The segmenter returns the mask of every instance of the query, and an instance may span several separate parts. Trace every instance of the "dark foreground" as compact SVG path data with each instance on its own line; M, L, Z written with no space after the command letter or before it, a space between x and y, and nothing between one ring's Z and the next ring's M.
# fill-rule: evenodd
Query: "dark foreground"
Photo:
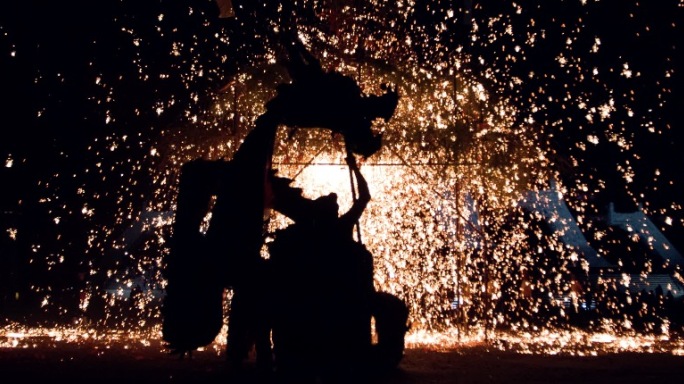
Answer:
M430 349L408 349L399 369L386 376L369 380L373 384L521 383L624 383L680 383L684 375L684 357L665 354L620 353L590 357L529 355L494 350L480 345L442 352ZM213 351L196 352L192 359L181 360L168 354L158 346L145 346L72 344L59 342L54 344L14 348L0 348L0 383L148 383L258 383L249 366L241 378L225 367L223 356Z

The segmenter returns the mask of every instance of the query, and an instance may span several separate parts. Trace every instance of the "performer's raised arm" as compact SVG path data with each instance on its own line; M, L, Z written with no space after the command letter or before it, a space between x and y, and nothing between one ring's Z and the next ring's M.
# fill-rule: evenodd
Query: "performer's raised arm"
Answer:
M352 206L340 219L344 221L352 226L357 223L359 219L371 198L367 183L360 170L354 156L350 154L346 159L347 163L349 166L355 177L358 188L358 195Z

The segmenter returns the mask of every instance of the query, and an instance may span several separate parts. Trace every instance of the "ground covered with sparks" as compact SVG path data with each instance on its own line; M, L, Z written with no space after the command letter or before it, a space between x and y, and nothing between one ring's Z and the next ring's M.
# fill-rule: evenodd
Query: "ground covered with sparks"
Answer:
M620 336L607 334L589 334L579 331L569 331L519 335L497 333L462 336L442 334L433 336L419 332L408 335L406 352L398 370L381 377L372 378L371 382L380 384L457 383L593 383L618 382L622 383L675 382L684 374L684 343L657 338ZM0 367L3 377L28 382L64 380L73 383L109 383L122 382L179 383L202 382L244 383L258 382L248 361L244 374L238 375L226 367L221 340L195 352L192 359L179 360L165 349L157 329L137 330L104 330L80 326L64 327L28 327L18 324L9 324L0 331Z
M463 331L455 328L442 332L410 331L406 338L406 347L444 351L479 345L486 345L493 349L524 354L594 356L605 354L625 352L640 353L664 353L684 357L684 339L663 336L630 334L622 335L608 332L594 333L581 330L542 330L535 332L510 332L478 330ZM164 343L159 327L124 329L93 327L85 325L50 326L29 326L18 323L10 323L3 328L0 334L0 347L22 349L54 347L69 345L75 346L92 344L97 349L106 349L112 346L134 349L141 347L152 347L164 349ZM224 351L226 334L224 329L214 342L201 350L211 350L220 355Z

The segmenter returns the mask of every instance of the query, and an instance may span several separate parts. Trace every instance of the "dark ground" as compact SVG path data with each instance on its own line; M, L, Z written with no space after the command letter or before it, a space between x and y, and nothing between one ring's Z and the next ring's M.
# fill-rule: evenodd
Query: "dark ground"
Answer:
M629 353L609 354L591 357L530 355L498 351L481 345L446 351L418 348L408 349L398 369L387 376L371 380L371 384L522 383L622 383L680 383L684 375L684 357L667 354L649 354ZM197 351L191 360L181 360L169 354L159 345L139 346L116 342L101 343L97 342L76 343L50 341L37 343L33 346L15 348L7 347L0 348L0 383L7 383L195 383L257 383L249 366L244 378L239 380L225 367L223 356L214 350Z

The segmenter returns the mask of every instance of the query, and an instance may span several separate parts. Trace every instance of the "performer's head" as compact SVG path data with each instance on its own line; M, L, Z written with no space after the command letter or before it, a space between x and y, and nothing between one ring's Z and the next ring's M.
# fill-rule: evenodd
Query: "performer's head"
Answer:
M330 194L321 196L313 200L312 208L313 212L312 213L315 220L321 220L325 221L337 219L338 215L339 207L337 200L337 193L330 193Z

